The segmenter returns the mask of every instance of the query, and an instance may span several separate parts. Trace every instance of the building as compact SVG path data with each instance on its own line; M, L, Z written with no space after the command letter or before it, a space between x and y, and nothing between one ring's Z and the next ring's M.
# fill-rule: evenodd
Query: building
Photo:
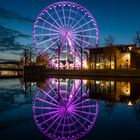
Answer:
M15 70L12 69L18 69L19 68L19 64L18 61L14 61L16 62L12 61L7 62L9 61L5 62L0 62L0 76L16 76L20 74L20 72Z
M100 48L90 48L89 51L89 57L88 64L90 69L133 69L140 68L140 48L137 48L135 44L123 45L113 45L112 43L112 45Z

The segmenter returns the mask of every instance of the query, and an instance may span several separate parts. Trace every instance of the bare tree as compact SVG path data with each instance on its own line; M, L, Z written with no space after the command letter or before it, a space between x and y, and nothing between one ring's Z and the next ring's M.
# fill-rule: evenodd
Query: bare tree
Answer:
M113 45L115 40L113 36L111 35L110 35L105 39L104 44L106 46L112 46Z
M103 51L105 63L107 64L108 62L110 64L109 69L111 69L111 61L113 60L115 64L114 68L115 66L115 70L118 66L117 67L117 63L116 59L117 61L120 57L120 52L118 48L114 45L114 39L110 34L109 37L105 39L104 47L105 45L105 47Z
M107 111L108 115L111 115L115 109L115 108L117 104L114 102L106 101L104 104L104 109L106 113Z
M137 103L133 108L133 112L136 118L136 119L140 121L140 103Z
M140 31L137 31L135 36L134 38L134 42L138 48L139 46L140 48Z

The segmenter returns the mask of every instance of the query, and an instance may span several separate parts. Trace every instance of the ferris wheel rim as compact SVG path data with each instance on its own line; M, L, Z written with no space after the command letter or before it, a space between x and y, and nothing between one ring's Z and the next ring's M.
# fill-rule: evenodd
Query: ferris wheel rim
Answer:
M71 118L67 119L75 122L72 122L70 123L73 123L74 126L74 128L77 123L82 126L77 127L74 129L70 129L70 137L71 138L75 139L80 138L87 134L93 127L95 123L98 116L98 101L96 100L85 99L85 106L84 104L84 100L82 103L79 99L79 102L73 102L71 103L74 108L77 109L71 114L70 112L69 117ZM34 100L33 101L33 108L32 106L34 118L36 124L38 128L43 134L52 139L54 139L55 138L53 132L52 134L48 134L50 128L48 129L47 130L47 131L42 129L41 125L48 122L48 118L47 121L43 116L43 123L38 123L37 120L38 122L37 118L45 115L47 114L41 114L38 116L37 117L35 112L36 104L36 100L35 98L38 97L40 91L43 91L43 94L45 94L45 96L46 97L44 98L41 96L43 99L42 101L48 104L45 100L47 97L52 98L54 97L58 98L57 96L50 95L50 94L48 91L47 93L39 88L36 92ZM59 107L61 106L58 101L57 102L54 98L53 102L50 103L49 110L52 106L54 108L52 109L51 109L49 114L51 118L57 123L58 127L62 127L66 126L66 123L64 121L62 124L61 119L67 116L64 116L64 114L61 114L61 111ZM75 137L71 137L72 133L79 131L78 132L80 131L80 135L79 133L76 133ZM83 120L82 123L77 120L76 117L80 117ZM95 110L93 111L95 112L94 114L90 114L91 108L92 110L94 106ZM63 133L64 136L67 136L69 133L69 132L65 131ZM83 112L84 113L87 113L86 117L82 116ZM90 101L94 101L94 103L92 106ZM57 132L60 136L61 131L57 131ZM65 137L65 140L69 140L68 137ZM82 108L82 113L80 116L81 109L78 108ZM55 118L55 116L59 121L54 120ZM50 129L53 131L55 131L55 129ZM84 131L81 129L85 128L85 130ZM57 110L53 109L55 108L59 109ZM67 121L68 125L67 128L69 125L69 123ZM84 125L88 125L89 126L84 126ZM49 108L45 108L43 109L47 109ZM91 116L93 117L91 120ZM52 96L54 96L53 97L49 97ZM89 105L89 106L87 105L88 103ZM42 107L44 105L40 106ZM83 108L85 107L86 109ZM43 108L39 108L41 109ZM89 111L89 115L88 113ZM59 119L60 117L60 121ZM78 93L77 94L78 96ZM79 105L80 104L82 105ZM84 111L85 109L85 112ZM56 136L56 133L55 134Z
M49 9L60 5L64 6L62 5L67 5L79 7L79 9L80 9L87 13L91 18L93 23L94 23L94 27L96 28L94 28L96 31L96 44L94 44L92 45L97 47L98 42L99 44L99 38L98 40L99 36L99 35L97 23L95 19L91 13L84 7L81 5L80 4L68 1L60 1L62 2L57 2L50 5L44 8L37 17L35 23L34 22L33 37L34 43L36 50L40 52L38 48L38 46L36 42L37 42L36 39L36 33L35 33L38 20L41 16L41 14L45 11L47 10L45 9ZM53 30L55 30L54 28Z

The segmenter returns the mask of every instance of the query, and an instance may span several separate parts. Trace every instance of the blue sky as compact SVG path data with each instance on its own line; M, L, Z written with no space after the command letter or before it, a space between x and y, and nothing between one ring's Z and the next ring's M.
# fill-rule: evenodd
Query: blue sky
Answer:
M93 15L98 23L99 31L100 39L99 37L100 42L103 42L105 38L106 38L110 35L111 35L115 38L115 42L119 44L126 44L133 43L133 39L136 31L140 31L140 1L138 0L73 0L71 1L76 2L82 5L90 11ZM5 51L14 50L20 52L22 52L20 48L24 48L23 45L25 45L33 43L32 38L32 36L33 24L37 16L41 11L43 9L49 5L50 4L57 1L58 0L21 0L23 1L17 0L0 0L0 28L7 30L12 32L9 34L8 39L9 39L11 35L13 37L11 41L15 40L13 42L17 44L13 47L6 45L5 48L1 45L0 51ZM3 35L4 34L0 29L0 45L2 44L1 41L1 36L3 39L3 37L7 38L7 34ZM12 31L17 31L16 35L13 35ZM2 57L2 53L0 53L1 58Z

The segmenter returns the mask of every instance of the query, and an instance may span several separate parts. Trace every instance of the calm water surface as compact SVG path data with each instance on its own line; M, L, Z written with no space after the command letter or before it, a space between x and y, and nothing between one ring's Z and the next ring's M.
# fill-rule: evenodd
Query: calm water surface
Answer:
M22 139L45 140L58 139L63 140L66 138L69 140L75 139L86 140L100 140L104 139L113 140L122 140L139 139L140 127L140 80L105 80L91 80L69 79L64 79L50 78L42 82L24 83L23 79L1 79L0 82L0 139L8 140L10 139L17 140Z

